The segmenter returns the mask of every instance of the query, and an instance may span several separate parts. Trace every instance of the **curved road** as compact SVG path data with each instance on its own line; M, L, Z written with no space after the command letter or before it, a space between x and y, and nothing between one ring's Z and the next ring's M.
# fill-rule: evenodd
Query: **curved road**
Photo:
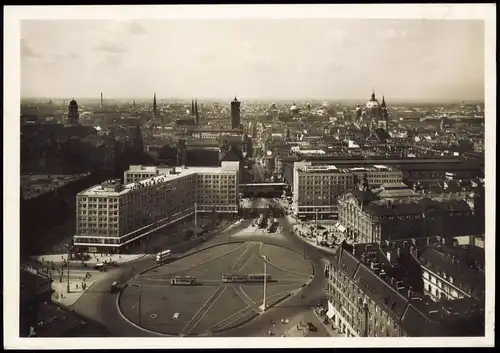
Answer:
M285 300L276 307L268 309L268 311L246 324L232 330L219 334L219 336L249 336L262 332L264 328L272 325L272 321L276 322L284 318L290 317L316 306L319 300L323 302L325 295L325 281L323 273L324 265L322 258L329 258L331 254L314 247L296 237L291 231L292 227L285 218L280 218L285 237L275 238L270 235L260 236L256 235L245 238L239 236L233 241L243 241L262 242L284 246L303 254L313 264L315 276L311 283L302 289L305 298L297 294ZM115 281L126 282L132 278L138 273L155 265L152 254L143 258L110 270L72 305L75 311L88 318L104 324L113 333L118 336L129 337L153 337L158 335L142 330L131 324L121 316L117 306L117 294L109 293L110 285ZM208 240L203 246L231 241L231 233L244 229L250 225L251 220L247 220L232 228L223 231L212 239ZM180 255L174 252L174 258ZM185 253L197 251L194 249Z

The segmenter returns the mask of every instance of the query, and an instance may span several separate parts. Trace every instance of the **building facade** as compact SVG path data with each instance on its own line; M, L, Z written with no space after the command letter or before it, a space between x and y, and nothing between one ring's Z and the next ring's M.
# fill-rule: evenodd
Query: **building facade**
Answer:
M385 183L394 183L401 182L402 178L401 172L396 168L379 165L367 167L339 168L333 165L314 165L310 162L295 162L293 170L293 205L294 213L300 217L314 216L317 212L319 218L326 218L337 215L338 211L338 197L345 191L354 187L360 180L364 179L370 185L379 186Z
M237 213L239 204L238 164L229 163L218 167L194 168L168 168L132 166L124 174L125 185L118 180L113 180L92 187L77 195L77 227L73 245L80 247L103 247L116 250L145 236L158 229L198 212Z
M344 242L325 269L325 275L328 280L327 287L328 308L327 315L340 332L349 337L411 337L484 335L484 327L479 324L484 318L484 304L474 302L468 299L434 301L423 293L421 273L417 260L418 248L412 244L395 248L393 244L360 244L351 248Z
M434 237L438 236L445 237L470 235L475 233L474 224L475 217L468 201L459 199L451 199L431 198L420 195L412 197L390 198L382 198L369 190L352 189L342 194L338 200L339 207L338 211L339 223L346 228L346 237L356 243L391 241L404 239Z
M430 246L420 253L419 258L422 269L422 274L424 285L424 293L436 302L444 299L451 300L468 298L483 302L485 298L484 258L485 259L484 249L473 246L466 246L454 247L440 245L436 246Z

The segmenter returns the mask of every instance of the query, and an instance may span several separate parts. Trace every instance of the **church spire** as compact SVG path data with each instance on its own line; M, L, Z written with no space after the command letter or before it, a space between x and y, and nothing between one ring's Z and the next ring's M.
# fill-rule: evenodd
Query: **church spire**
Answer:
M386 106L385 100L385 96L384 95L382 101L381 106L385 108Z
M192 99L191 114L192 117L195 113L195 110L194 99Z
M154 115L156 115L157 109L156 97L156 93L154 93L153 107L153 111Z

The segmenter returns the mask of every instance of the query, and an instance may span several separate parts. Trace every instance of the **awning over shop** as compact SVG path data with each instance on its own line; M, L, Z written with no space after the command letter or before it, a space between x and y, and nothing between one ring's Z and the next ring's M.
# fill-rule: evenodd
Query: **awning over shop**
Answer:
M326 314L329 319L332 319L334 315L334 314L333 310L328 310Z
M328 302L328 310L326 314L329 319L333 319L332 318L334 315L334 309L332 304L330 303L332 302Z

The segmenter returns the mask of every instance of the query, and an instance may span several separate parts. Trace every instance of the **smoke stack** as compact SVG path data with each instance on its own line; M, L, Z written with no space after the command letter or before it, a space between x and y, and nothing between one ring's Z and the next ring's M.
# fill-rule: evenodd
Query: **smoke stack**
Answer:
M100 98L100 105L102 109L103 106L103 94L101 91Z

